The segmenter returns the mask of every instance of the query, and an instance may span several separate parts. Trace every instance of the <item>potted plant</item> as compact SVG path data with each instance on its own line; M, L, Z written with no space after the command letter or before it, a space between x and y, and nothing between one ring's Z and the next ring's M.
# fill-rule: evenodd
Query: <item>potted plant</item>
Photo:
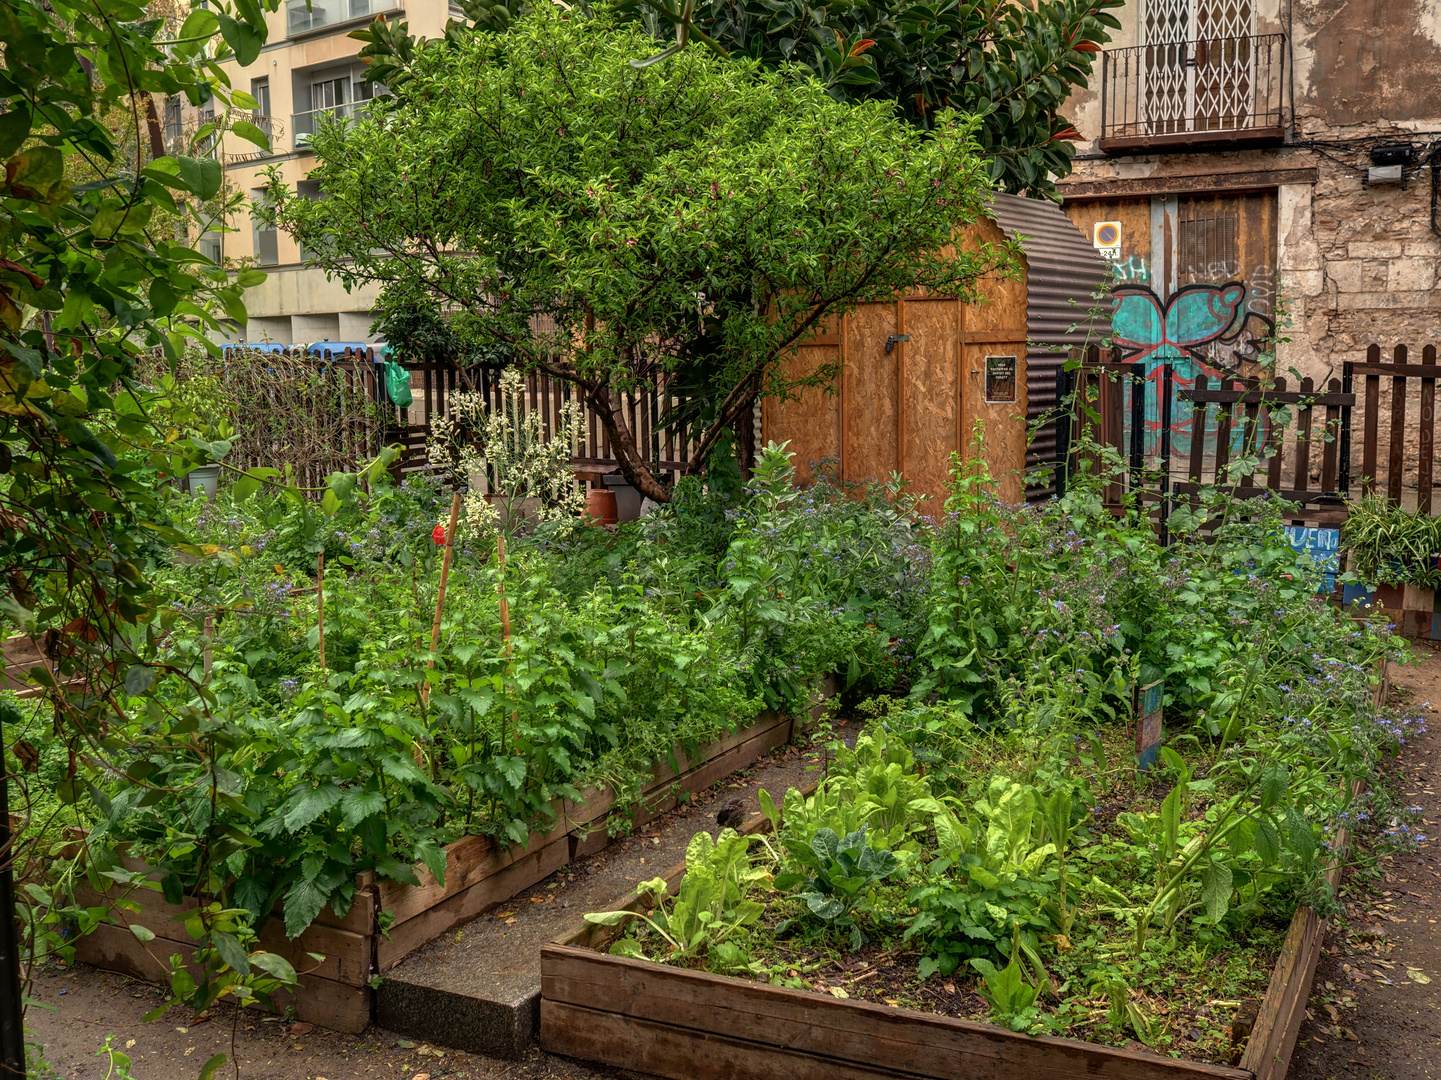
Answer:
M1436 588L1441 585L1441 520L1393 505L1383 496L1372 495L1352 506L1341 533L1341 544L1347 553L1349 571L1364 584L1347 588L1348 603L1374 601L1384 608L1401 611L1401 631L1409 636L1431 636Z
M231 402L220 379L216 376L182 369L175 374L162 374L156 381L157 397L152 404L174 434L172 444L187 441L211 459L187 468L181 464L171 481L190 494L213 498L218 490L221 467L218 462L229 450L233 432L229 420Z

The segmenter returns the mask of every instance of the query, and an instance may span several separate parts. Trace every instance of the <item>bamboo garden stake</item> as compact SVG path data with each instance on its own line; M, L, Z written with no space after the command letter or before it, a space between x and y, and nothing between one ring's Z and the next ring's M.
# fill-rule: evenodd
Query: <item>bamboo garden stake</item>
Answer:
M459 512L461 504L461 493L457 490L453 496L443 550L442 563L434 618L431 637L430 656L427 661L426 671L434 669L435 657L438 651L442 617L453 550ZM427 680L422 686L421 694L422 704L428 701L428 692L429 684Z
M325 656L323 594L324 566L324 555L323 551L318 554L317 588L317 606L318 650L319 662L323 671L326 667Z

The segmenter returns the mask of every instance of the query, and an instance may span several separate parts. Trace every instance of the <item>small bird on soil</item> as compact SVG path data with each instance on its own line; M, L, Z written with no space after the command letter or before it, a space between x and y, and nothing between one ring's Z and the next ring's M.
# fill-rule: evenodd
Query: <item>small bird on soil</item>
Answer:
M719 810L716 815L716 821L723 828L739 829L746 817L745 803L738 798L726 802Z

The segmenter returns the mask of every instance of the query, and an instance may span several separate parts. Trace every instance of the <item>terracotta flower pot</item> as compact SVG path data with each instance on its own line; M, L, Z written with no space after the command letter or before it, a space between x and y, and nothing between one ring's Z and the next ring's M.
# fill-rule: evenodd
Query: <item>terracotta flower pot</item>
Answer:
M618 522L617 501L614 491L603 489L592 489L587 494L587 515L591 523L598 525L612 525Z

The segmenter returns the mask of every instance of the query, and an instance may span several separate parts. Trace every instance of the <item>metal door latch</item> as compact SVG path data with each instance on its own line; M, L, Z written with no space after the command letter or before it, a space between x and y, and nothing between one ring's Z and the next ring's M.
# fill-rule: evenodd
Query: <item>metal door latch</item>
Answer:
M890 334L886 339L884 351L888 353L893 351L895 344L899 342L909 342L911 337L907 334Z

